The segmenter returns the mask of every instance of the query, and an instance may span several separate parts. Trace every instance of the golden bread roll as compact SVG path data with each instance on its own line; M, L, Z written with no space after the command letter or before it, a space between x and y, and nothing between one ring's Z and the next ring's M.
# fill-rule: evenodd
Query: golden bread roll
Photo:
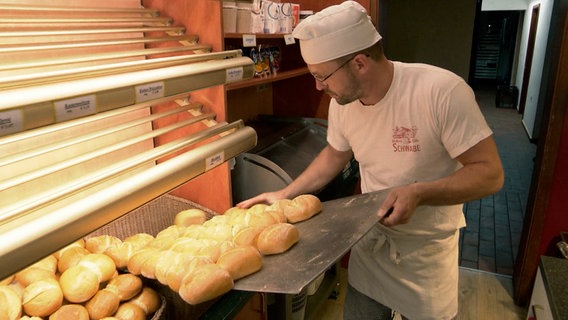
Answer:
M210 219L204 222L202 225L208 227L217 225L222 224L229 224L229 217L227 216L221 215L218 215L214 216Z
M116 266L113 260L108 256L104 254L100 253L92 253L86 255L82 257L78 264L79 266L83 266L89 269L95 273L99 278L99 283L106 282L116 275Z
M139 250L131 256L127 264L127 268L129 272L135 275L141 275L141 269L145 260L149 259L149 258L160 254L161 250L154 248L145 247Z
M147 260L146 258L142 263L140 270L140 274L145 277L149 279L156 279L155 272L157 263L160 258L162 250L159 253L152 255L149 256Z
M295 223L303 221L308 219L317 214L321 212L322 206L321 201L316 196L309 194L304 194L296 197L290 202L286 205L284 209L284 214L286 215L288 223Z
M22 314L22 302L20 296L11 288L7 286L3 285L0 288L0 319L12 320L16 320L20 318Z
M101 236L96 236L85 240L85 247L89 252L94 253L102 253L108 249L108 248L117 246L121 244L122 240L114 236L108 235L99 235Z
M57 251L53 254L58 260L60 259L62 254L68 249L76 247L85 248L85 241L84 239L80 239L68 245Z
M162 235L163 236L157 237L151 241L143 248L141 249L148 248L152 248L160 250L168 250L179 237L179 236L170 235L168 236L164 234Z
M16 273L15 278L17 282L26 287L32 283L39 280L51 278L52 279L56 279L56 274L48 270L39 268L32 267L28 267Z
M123 273L125 274L120 274L109 281L105 288L106 289L115 292L121 301L131 300L130 299L135 296L142 290L143 284L142 279L135 275L128 273Z
M279 206L275 204L273 204L267 207L266 206L265 213L266 213L272 216L276 222L277 223L283 223L288 222L287 219L286 215L284 214L284 210Z
M49 320L90 320L89 314L87 310L83 305L77 304L67 304L60 307L59 309L49 316Z
M115 264L117 269L122 269L126 268L128 261L133 254L140 249L135 243L125 241L118 246L109 248L103 253L108 256L113 260Z
M264 213L264 212L268 206L267 204L257 203L259 204L256 204L247 209L246 209L248 213Z
M86 248L78 246L73 246L68 248L63 252L62 252L58 261L58 269L59 273L62 273L69 268L78 264L82 257L90 253Z
M130 243L131 243L137 248L141 248L145 246L151 241L155 238L151 235L147 233L138 233L133 235L132 235L124 239L123 242Z
M187 274L192 272L196 269L204 265L211 264L215 263L209 259L205 257L198 257L185 254L175 256L177 257L172 262L171 266L168 270L166 277L166 282L168 286L174 291L178 292L183 279Z
M236 245L245 246L252 246L256 247L259 234L264 230L264 227L247 227L242 229L234 236L233 241Z
M27 315L41 317L45 317L50 315L60 308L63 302L63 293L58 281L54 279L46 279L42 280L39 280L32 283L25 288L22 299L22 305L24 310Z
M215 264L206 264L196 268L191 272L190 272L183 278L178 292L181 298L186 302L192 305L195 305L218 297L226 293L232 289L234 285L233 279L232 278L228 271Z
M111 290L109 290L105 289L99 290L85 305L91 319L99 319L105 317L111 316L117 312L120 302L120 300L117 294Z
M207 229L205 226L201 225L192 225L188 227L187 227L182 236L183 237L188 238L199 239L200 237Z
M20 283L17 281L13 281L12 283L8 285L14 292L16 292L20 298L21 299L23 295L24 289L25 291L25 286L24 286Z
M247 226L256 227L264 227L277 223L277 222L273 217L273 216L268 213L264 211L252 211L247 213L245 217L246 224Z
M216 263L229 272L234 281L256 272L262 268L262 256L256 248L252 246L238 246L223 253L219 258Z
M237 207L232 207L228 209L223 213L223 216L227 216L231 218L241 215L243 215L246 213L247 209L245 209Z
M178 255L184 255L180 253L169 250L165 250L160 253L160 258L157 262L155 272L156 279L162 284L167 286L167 274L169 269Z
M58 262L57 258L53 255L50 255L36 262L28 267L29 268L37 268L46 270L50 272L55 273L57 272L57 268Z
M159 309L161 304L161 300L159 294L153 289L149 287L143 287L142 291L136 296L129 301L135 304L141 308L145 313L147 315L153 314L155 312Z
M278 254L286 251L299 241L299 232L294 225L287 223L279 223L266 227L259 235L257 241L257 249L264 255Z
M162 237L170 237L177 238L183 235L185 231L186 227L176 225L172 225L162 230L157 234L155 238L158 239Z
M146 314L142 308L132 302L128 301L129 302L121 303L114 317L121 320L146 320Z
M73 303L81 303L87 301L94 296L99 289L99 276L90 269L80 265L78 265L70 268L62 273L59 280L65 299Z
M206 213L202 210L194 208L196 209L192 209L184 210L178 213L174 218L174 225L182 226L187 227L191 225L200 225L204 223L207 219Z

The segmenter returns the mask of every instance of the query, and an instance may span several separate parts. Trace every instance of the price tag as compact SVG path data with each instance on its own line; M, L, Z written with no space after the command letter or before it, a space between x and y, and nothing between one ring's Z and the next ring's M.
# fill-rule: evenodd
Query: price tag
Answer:
M229 82L239 81L243 79L243 73L244 75L243 67L236 67L234 68L230 68L226 70L226 80L227 84Z
M219 165L223 163L225 158L224 155L224 151L219 152L219 153L205 159L205 167L206 171L210 170Z
M0 112L0 136L1 136L18 132L23 131L23 119L22 112L19 108L14 110L11 110Z
M284 36L285 44L288 45L294 44L295 42L295 38L291 35L293 34L287 34L285 35Z
M138 103L142 102L156 99L163 98L164 96L165 87L164 82L160 81L160 82L151 83L140 85L135 87L136 93L136 102Z
M54 102L55 113L57 122L65 121L89 115L96 114L96 95L89 95L87 96L77 97L75 98L57 101Z
M256 47L256 36L253 34L244 34L243 37L243 47Z

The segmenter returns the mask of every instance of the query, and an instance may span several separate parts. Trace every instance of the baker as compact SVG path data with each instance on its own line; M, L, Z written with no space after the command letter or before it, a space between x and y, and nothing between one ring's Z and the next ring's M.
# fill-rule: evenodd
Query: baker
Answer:
M458 249L459 229L465 226L463 203L495 193L503 186L504 174L492 133L477 105L474 93L463 79L451 72L431 65L392 61L385 58L381 37L362 6L352 0L331 6L307 18L296 27L292 35L299 40L302 56L315 80L315 87L332 97L329 107L327 145L299 177L283 189L264 193L240 203L238 207L248 207L256 203L272 203L277 200L315 191L323 187L339 173L353 156L359 162L362 192L391 189L377 212L377 225L352 248L348 268L348 284L343 319L390 319L394 310L407 319L454 319L458 310Z

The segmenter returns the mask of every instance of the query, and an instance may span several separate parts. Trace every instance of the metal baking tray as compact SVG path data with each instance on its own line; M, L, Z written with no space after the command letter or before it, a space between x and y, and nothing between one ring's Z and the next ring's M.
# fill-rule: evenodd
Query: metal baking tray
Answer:
M296 224L300 234L300 240L288 251L283 254L263 256L263 266L261 270L235 282L234 290L287 294L297 294L344 256L356 242L360 239L378 222L376 213L387 194L388 190L357 195L324 202L322 204L322 212L308 220Z

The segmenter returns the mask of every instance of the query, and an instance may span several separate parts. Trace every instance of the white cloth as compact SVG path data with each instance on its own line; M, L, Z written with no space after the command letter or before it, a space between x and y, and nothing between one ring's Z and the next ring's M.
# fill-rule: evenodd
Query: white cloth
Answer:
M448 71L429 65L394 62L394 74L391 86L384 98L374 106L364 106L358 101L342 106L332 100L329 111L328 143L340 151L352 150L360 167L363 192L375 191L420 181L429 181L450 175L461 167L456 157L492 134L476 103L473 91L460 77ZM353 248L349 268L349 281L357 290L413 319L440 319L451 318L457 310L457 230L466 225L461 205L447 206L425 206L417 208L409 223L387 228L379 224Z

